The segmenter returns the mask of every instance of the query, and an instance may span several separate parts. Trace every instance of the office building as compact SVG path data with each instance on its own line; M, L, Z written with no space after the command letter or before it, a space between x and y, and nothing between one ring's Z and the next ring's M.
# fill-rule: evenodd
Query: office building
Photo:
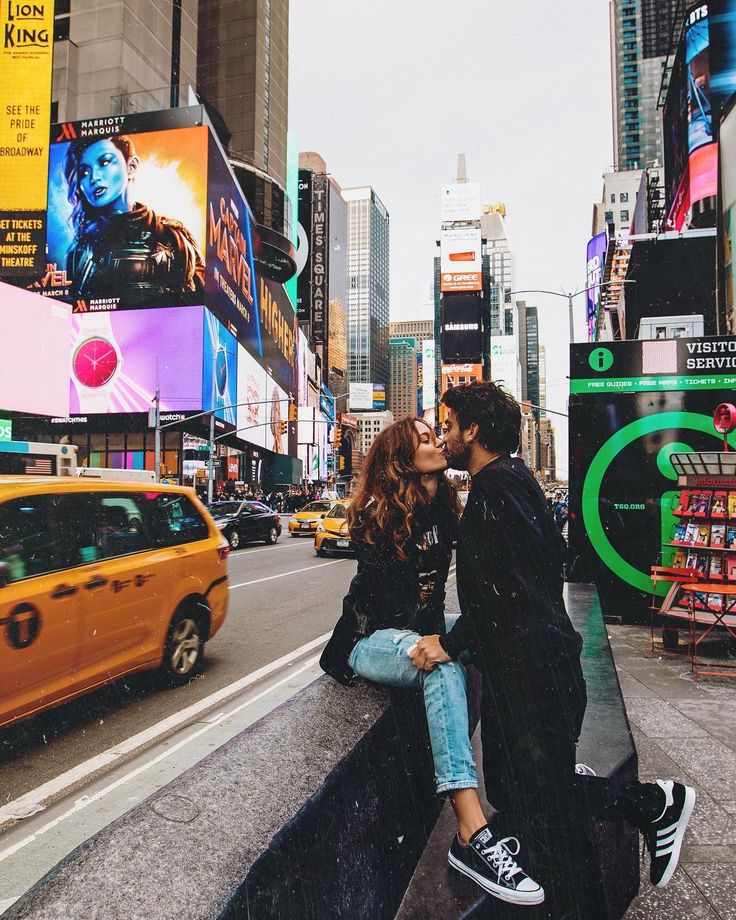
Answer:
M637 169L664 162L661 116L657 106L675 21L679 22L685 5L683 0L610 0L610 25L614 143L615 168L621 170Z
M484 205L481 217L481 234L483 241L484 265L484 277L487 273L487 286L484 278L484 315L490 318L490 335L513 334L513 322L505 301L505 295L513 290L513 258L506 227L506 206L502 203Z
M348 276L349 280L348 309L348 349L349 359L348 374L350 382L367 382L388 384L389 296L389 269L390 223L389 213L371 186L343 189L343 195L348 207Z
M538 423L539 445L539 470L546 482L551 482L557 479L556 463L555 430L549 418L541 418Z
M546 417L547 393L546 364L546 347L540 344L539 351L539 404L540 408L539 415L540 419Z
M415 320L392 322L389 325L389 337L410 337L415 339L418 350L424 341L434 339L435 335L434 330L434 323L433 319L428 319L424 320Z
M536 306L528 306L525 301L516 301L516 308L518 320L518 351L521 368L522 390L522 399L530 403L535 416L539 419L540 393L540 357L538 311Z
M643 169L632 169L605 173L603 177L603 190L601 202L594 204L593 210L592 237L614 225L613 237L617 239L625 238L629 233L634 216L638 193L641 185Z
M389 407L393 415L397 419L408 415L413 416L417 414L418 408L419 365L421 357L418 353L418 342L412 337L407 336L403 337L391 336L389 340Z
M337 401L336 411L345 412L348 376L348 208L336 179L329 173L324 159L316 152L306 152L299 155L300 212L301 236L310 249L302 271L297 280L297 307L300 326L307 336L319 359L323 381Z
M365 457L378 434L392 424L394 420L393 413L389 410L378 412L360 412L352 413L352 417L357 420L358 430L358 443L360 452Z
M215 107L224 120L231 137L229 149L232 156L275 178L283 188L286 182L288 99L289 0L200 0L197 49L197 91L206 103Z
M522 412L521 419L520 442L519 455L530 470L535 473L539 468L539 440L538 423L528 403L521 403Z

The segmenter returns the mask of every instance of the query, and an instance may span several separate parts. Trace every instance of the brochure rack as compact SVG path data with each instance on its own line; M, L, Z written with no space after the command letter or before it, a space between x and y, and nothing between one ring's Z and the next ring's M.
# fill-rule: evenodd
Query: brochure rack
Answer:
M694 675L736 676L736 665L721 664L715 669L708 667L698 655L701 643L717 629L723 629L736 643L736 453L695 453L673 454L671 459L678 476L678 489L672 510L675 521L669 540L662 546L662 560L667 564L652 568L652 582L667 580L671 585L660 607L653 602L651 635L653 644L655 620L662 624L662 639L664 648L677 647L677 629L688 628L688 649Z

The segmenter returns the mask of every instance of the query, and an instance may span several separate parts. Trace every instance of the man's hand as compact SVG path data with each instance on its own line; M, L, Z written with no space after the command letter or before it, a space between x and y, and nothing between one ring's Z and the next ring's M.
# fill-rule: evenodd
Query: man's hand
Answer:
M442 647L439 640L439 635L426 636L419 640L411 653L410 657L414 665L419 669L430 671L438 664L448 662L452 660Z

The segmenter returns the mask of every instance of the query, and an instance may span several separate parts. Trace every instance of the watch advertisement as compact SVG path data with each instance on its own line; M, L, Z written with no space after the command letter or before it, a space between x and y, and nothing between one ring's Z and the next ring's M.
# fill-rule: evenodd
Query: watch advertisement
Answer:
M208 127L202 126L134 133L131 117L96 120L104 123L95 129L96 122L76 122L58 126L57 140L50 149L46 270L33 286L43 293L73 302L75 313L204 303L205 204L207 191Z
M203 353L204 307L195 307L77 314L72 317L71 353L70 414L81 414L148 412L153 402L158 384L161 412L201 411L203 390Z
M204 321L202 409L201 411L214 410L216 417L234 426L236 421L238 355L237 340L210 311L205 310Z
M678 487L671 457L673 453L722 450L723 438L714 429L713 416L716 406L733 398L736 370L728 374L726 365L736 362L736 346L725 337L653 341L612 342L572 346L569 415L570 460L569 577L571 581L596 581L604 613L623 616L629 621L646 621L654 587L649 577L652 564L670 565L676 519L673 513ZM588 383L595 378L607 386L592 388ZM729 435L731 450L736 446L736 437Z
M287 394L252 356L239 344L238 349L237 420L237 437L278 454L288 454L288 433L282 430L282 422L286 423L288 429L289 407L289 399Z

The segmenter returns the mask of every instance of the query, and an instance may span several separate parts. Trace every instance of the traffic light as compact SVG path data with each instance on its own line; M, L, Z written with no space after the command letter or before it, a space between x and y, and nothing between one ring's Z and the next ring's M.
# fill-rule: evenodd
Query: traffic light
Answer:
M333 445L335 452L339 452L341 447L342 439L342 428L339 426L334 429Z
M283 435L287 434L288 427L286 421L281 421L280 424L280 431L281 435Z
M296 403L292 402L289 405L289 422L296 422L298 419L297 407Z

